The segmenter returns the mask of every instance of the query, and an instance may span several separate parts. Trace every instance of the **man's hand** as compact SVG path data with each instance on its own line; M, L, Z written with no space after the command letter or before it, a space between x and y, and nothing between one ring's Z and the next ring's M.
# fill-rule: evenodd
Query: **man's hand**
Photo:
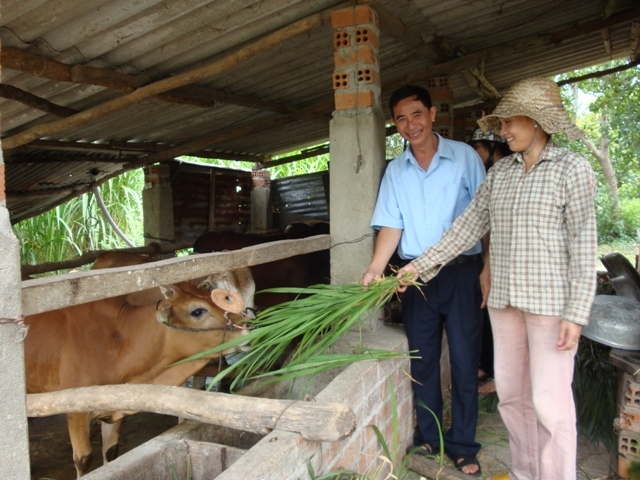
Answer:
M562 320L557 345L557 350L570 350L576 347L581 335L581 326L575 323L566 320Z
M409 274L413 275L408 279L412 282L418 281L419 276L418 272L411 262L400 269L396 275L397 278L401 280L401 285L397 290L400 293L404 292L410 284L402 281L403 277L405 277Z
M383 272L381 272L371 267L369 267L365 272L361 278L359 282L361 285L366 286L368 285L375 280L381 278Z

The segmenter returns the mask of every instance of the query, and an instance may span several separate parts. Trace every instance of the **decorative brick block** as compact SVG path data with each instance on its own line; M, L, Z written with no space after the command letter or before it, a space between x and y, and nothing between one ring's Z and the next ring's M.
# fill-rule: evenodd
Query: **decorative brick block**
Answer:
M640 413L640 384L634 381L631 376L625 373L623 377L622 404L622 408L628 411L635 411Z
M333 90L344 89L348 89L350 86L349 77L348 73L340 72L334 72L333 77Z
M618 436L618 453L622 454L628 457L633 457L640 461L640 439L640 433L636 432L621 430Z
M369 45L375 48L379 48L379 38L372 28L368 28L363 26L355 29L355 35L356 45L360 46Z
M369 84L380 85L380 81L379 74L377 70L372 68L361 68L363 69L358 69L357 74L357 82L360 84Z
M335 106L336 110L352 109L356 108L371 107L375 106L375 96L373 91L367 89L358 93L344 93L336 92L334 96L335 98Z
M351 26L366 24L371 24L379 28L379 19L377 13L369 7L365 5L360 5L354 7L331 11L331 24L334 29Z
M334 48L339 49L353 46L352 45L350 33L346 31L335 31L334 34Z
M431 90L440 89L451 89L451 82L449 77L435 77L427 80L427 88L431 93Z

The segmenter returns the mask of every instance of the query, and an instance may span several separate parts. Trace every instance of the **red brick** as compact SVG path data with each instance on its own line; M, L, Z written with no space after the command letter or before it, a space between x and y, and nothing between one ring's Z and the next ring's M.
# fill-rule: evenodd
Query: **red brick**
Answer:
M333 77L333 89L335 90L342 89L346 89L350 88L349 74L344 72L334 72Z
M379 87L381 86L380 77L379 72L374 68L359 68L356 73L356 79L359 84L364 86L369 85L375 85Z
M343 50L341 49L349 48L354 46L351 40L351 32L344 30L339 30L334 33L334 48L338 50Z
M341 93L337 91L334 96L335 98L335 106L336 110L370 107L376 105L376 97L373 91L367 89L359 93Z
M620 429L627 430L636 432L640 432L640 414L628 411L622 410L620 413Z
M632 477L632 472L637 472L640 468L640 459L631 457L626 457L623 455L618 455L618 472L619 478L625 479L638 478L634 473Z
M366 45L371 46L375 48L379 48L379 38L374 30L365 26L355 27L355 36L356 44L364 46Z
M334 29L343 27L367 24L372 24L379 28L379 21L377 13L365 4L353 7L331 11L331 24Z

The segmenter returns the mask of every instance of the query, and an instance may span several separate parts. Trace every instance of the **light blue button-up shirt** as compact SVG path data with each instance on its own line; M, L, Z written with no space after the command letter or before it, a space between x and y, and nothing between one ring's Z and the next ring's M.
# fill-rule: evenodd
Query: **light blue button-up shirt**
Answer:
M438 148L427 171L421 169L409 148L389 163L383 177L371 223L372 228L390 227L403 230L398 250L400 257L406 260L411 260L422 255L424 251L438 242L442 235L465 209L485 177L485 169L480 158L473 148L462 142L446 139L438 135ZM483 250L479 241L475 246L468 250L463 254L476 254Z

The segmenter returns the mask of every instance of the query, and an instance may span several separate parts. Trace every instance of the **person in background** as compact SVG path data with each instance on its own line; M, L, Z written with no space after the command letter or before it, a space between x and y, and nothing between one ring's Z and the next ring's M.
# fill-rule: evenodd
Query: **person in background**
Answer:
M495 385L493 364L494 360L492 331L488 312L485 301L482 306L483 320L483 330L481 352L478 375L479 385L478 392L484 395L496 392ZM485 133L482 129L478 127L472 133L471 138L468 143L479 155L487 171L492 167L494 163L507 156L513 154L504 138L490 131ZM485 270L489 271L489 256L485 255L484 261L487 266Z
M411 286L402 296L402 318L411 352L417 350L417 358L411 358L411 371L417 404L416 409L417 425L412 452L426 455L439 454L441 445L439 428L443 418L443 403L440 374L440 363L443 329L447 334L451 367L452 389L452 425L444 435L444 449L459 471L478 476L482 473L476 455L481 446L475 441L478 407L477 375L482 331L482 318L480 309L483 299L479 278L482 269L481 244L477 241L462 254L450 260L436 280L423 287ZM393 92L390 98L390 110L399 134L408 142L409 148L388 164L382 180L371 224L378 231L372 261L359 282L364 286L381 277L395 249L404 262L411 261L436 242L468 204L485 177L485 170L479 157L468 144L444 138L431 130L437 110L433 105L428 91L421 87L408 85Z
M504 96L493 113L477 121L484 131L499 131L516 154L500 161L489 170L487 178L468 207L437 244L426 250L424 254L399 270L398 278L410 274L429 284L447 262L491 230L491 288L488 303L494 337L496 387L500 402L498 408L509 434L511 465L510 472L492 476L492 480L576 480L577 434L575 406L571 387L575 356L582 326L588 323L591 306L595 294L597 241L594 203L595 177L590 164L581 156L554 144L550 135L564 132L570 140L578 139L583 133L568 121L557 84L550 79L535 77L515 83Z

